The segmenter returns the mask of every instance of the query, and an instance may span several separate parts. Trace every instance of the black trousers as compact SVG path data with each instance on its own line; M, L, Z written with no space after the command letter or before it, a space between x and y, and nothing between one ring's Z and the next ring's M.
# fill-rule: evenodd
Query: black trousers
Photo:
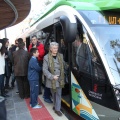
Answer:
M22 98L28 98L30 95L30 90L29 83L27 77L28 76L16 76L16 79L18 87L19 94L20 98L24 99Z
M42 69L39 73L39 94L42 94L42 73L43 75L42 71ZM43 61L39 61L39 64L41 68L43 64Z
M5 87L9 87L10 76L4 76L6 77L5 86Z
M44 91L44 98L47 99L51 99L50 96L52 96L50 89L51 88L49 88L45 86Z
M0 98L0 120L7 120L6 108L5 103L5 99L1 97ZM2 99L3 99L3 100L2 101Z

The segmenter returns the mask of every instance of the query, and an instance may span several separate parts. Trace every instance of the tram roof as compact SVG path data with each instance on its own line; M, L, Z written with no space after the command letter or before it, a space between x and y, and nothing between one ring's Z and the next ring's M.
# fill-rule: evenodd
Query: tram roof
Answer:
M117 10L120 9L120 1L118 0L98 0L100 1L96 0L56 0L54 1L46 7L46 9L40 16L36 22L35 22L30 26L32 26L36 23L41 19L43 18L54 10L58 7L63 5L67 5L72 7L76 9L77 10L109 10L113 9Z
M0 30L1 30L8 27L15 25L19 23L25 19L29 13L31 8L31 4L30 0L0 0Z

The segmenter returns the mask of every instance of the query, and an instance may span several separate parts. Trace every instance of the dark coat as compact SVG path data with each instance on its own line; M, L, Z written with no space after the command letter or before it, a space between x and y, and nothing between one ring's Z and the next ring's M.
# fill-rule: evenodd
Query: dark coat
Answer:
M11 74L11 67L12 67L10 62L6 59L5 60L5 76L10 76Z
M11 65L11 61L9 56L9 52L6 47L6 50L5 55L7 55L7 58L5 58L5 76L10 76L11 74L11 70L12 66Z
M27 76L28 70L29 55L29 53L23 49L20 49L14 52L13 53L13 58L14 68L14 72L15 76Z

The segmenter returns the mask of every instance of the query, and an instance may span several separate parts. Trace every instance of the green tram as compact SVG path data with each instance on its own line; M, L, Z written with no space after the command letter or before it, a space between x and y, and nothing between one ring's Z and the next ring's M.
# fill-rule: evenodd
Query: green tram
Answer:
M73 111L81 117L87 120L116 120L120 119L120 32L120 0L55 0L47 6L47 8L37 21L32 25L30 29L21 36L26 38L26 42L27 48L30 43L31 35L38 35L38 39L41 35L41 41L44 35L44 39L43 39L46 51L48 50L50 41L55 41L59 43L59 51L63 54L65 63L65 71L65 87L62 94L62 101ZM78 61L80 65L75 65L75 60L81 57L76 49L75 42L77 34L79 37L87 47L84 54L87 54L87 57L82 56L82 62Z

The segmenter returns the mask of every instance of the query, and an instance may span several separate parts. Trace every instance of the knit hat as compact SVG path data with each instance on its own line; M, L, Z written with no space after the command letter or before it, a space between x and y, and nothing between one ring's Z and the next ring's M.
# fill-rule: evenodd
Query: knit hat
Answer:
M0 43L0 50L2 47L2 43Z

